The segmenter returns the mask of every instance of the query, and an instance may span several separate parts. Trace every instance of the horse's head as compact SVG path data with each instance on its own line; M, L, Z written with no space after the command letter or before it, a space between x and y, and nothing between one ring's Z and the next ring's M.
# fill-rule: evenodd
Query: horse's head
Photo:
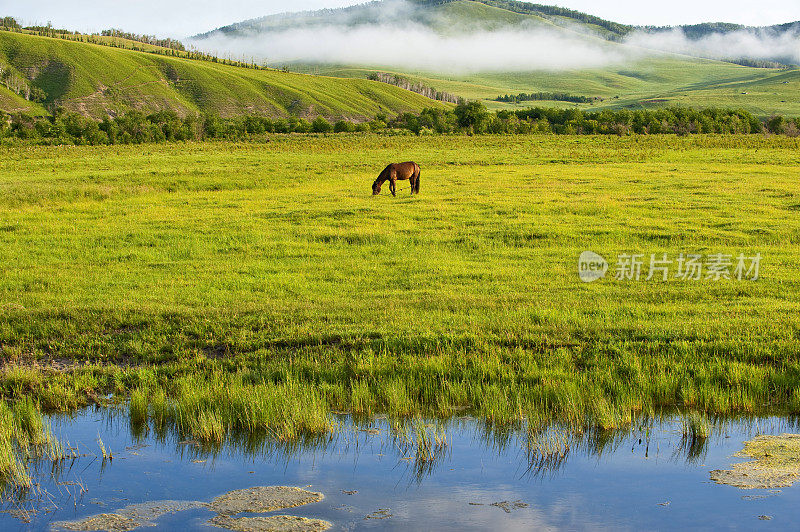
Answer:
M380 184L377 180L373 183L372 187L372 191L373 195L379 195L381 191L381 182Z

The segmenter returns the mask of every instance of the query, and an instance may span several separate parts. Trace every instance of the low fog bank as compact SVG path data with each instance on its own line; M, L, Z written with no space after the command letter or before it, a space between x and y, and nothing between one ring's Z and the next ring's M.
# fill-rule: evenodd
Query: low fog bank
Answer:
M741 30L728 33L714 33L699 39L689 39L680 28L669 31L653 33L635 32L627 37L625 43L654 50L677 53L695 56L728 60L748 59L757 60L772 60L800 64L800 35L792 31L780 33L763 30Z
M327 19L320 25L319 17L291 29L256 28L249 34L242 32L236 34L217 32L192 40L188 44L202 51L225 57L263 62L276 66L297 62L354 65L456 74L483 72L508 72L578 70L625 64L650 55L673 53L726 60L750 59L800 64L800 36L794 31L741 30L725 34L717 33L698 39L689 39L681 29L656 32L638 31L628 35L622 43L607 42L590 33L580 33L580 27L556 28L529 26L495 29L479 28L443 35L428 24L387 22L402 16L397 12L408 8L405 2L397 2L389 13L383 5L380 16L373 13L369 22L354 25L334 23ZM335 11L337 17L352 17L359 12Z
M231 37L219 34L188 43L203 51L229 54L233 57L254 57L272 65L295 62L344 64L403 68L447 73L502 72L540 70L564 70L602 67L614 63L622 63L637 52L589 38L574 37L566 32L542 29L483 31L457 36L442 36L429 29L401 29L389 26L367 26L348 29L327 26L269 33L244 37Z

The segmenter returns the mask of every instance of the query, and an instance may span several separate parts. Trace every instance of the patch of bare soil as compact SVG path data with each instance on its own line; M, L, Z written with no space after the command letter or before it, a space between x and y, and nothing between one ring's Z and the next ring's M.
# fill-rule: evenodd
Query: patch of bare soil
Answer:
M308 491L297 487L274 486L256 487L232 491L214 499L209 505L212 511L225 515L233 515L244 512L257 513L264 513L303 505L321 501L325 496L321 493Z
M77 531L100 531L125 532L134 530L143 524L130 518L114 513L101 514L75 521L54 523L53 528L58 529Z
M53 528L80 531L102 531L125 532L145 526L153 526L153 521L164 515L207 506L207 503L192 501L176 501L167 500L163 501L155 501L131 505L111 513L101 514L74 521L54 523Z
M148 526L154 526L154 521L164 515L197 508L206 508L218 514L208 522L215 526L231 530L242 531L314 532L326 530L332 526L328 521L287 515L234 518L237 513L265 513L321 501L325 496L321 493L308 491L297 487L275 486L249 488L232 491L218 497L211 502L163 500L130 505L110 513L99 514L78 520L54 523L53 527L60 530L125 532Z
M332 523L319 519L311 519L302 517L283 515L260 517L242 517L238 518L227 515L217 515L208 522L213 525L225 529L244 532L322 532L332 527Z
M754 459L751 461L734 464L730 470L715 470L710 472L711 479L717 483L729 485L744 489L775 489L791 486L800 479L800 434L783 434L779 436L759 436L745 443L745 448L734 456Z

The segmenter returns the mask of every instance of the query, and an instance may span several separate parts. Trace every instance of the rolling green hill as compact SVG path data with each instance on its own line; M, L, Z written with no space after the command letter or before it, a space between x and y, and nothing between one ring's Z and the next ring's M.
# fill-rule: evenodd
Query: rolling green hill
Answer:
M743 108L759 116L778 114L800 116L800 70L752 68L697 58L665 56L642 60L633 65L606 68L556 72L523 72L444 75L426 72L396 72L414 81L469 99L482 99L489 108L525 108L535 105L567 106L588 109L650 108L675 106ZM604 99L592 104L576 104L561 102L524 102L517 104L506 104L493 101L498 95L538 92L560 92ZM296 65L297 69L317 72L326 75L363 79L376 69L341 65L313 66Z
M590 30L606 37L623 35L630 31L631 27L568 9L509 0L383 0L343 8L278 14L249 20L219 28L213 31L198 35L195 39L207 38L218 32L230 36L239 36L304 27L311 27L336 24L351 27L399 22L425 26L442 33L467 31L471 29L495 29L521 25L532 26L568 27Z
M599 68L556 71L534 70L448 74L427 70L416 70L389 64L336 64L305 61L290 63L291 70L350 78L366 78L372 71L398 74L416 82L469 99L482 99L492 108L529 107L532 103L508 104L492 101L499 96L524 92L556 92L602 99L591 104L592 108L648 108L674 105L740 107L761 116L776 114L800 115L800 71L796 68L755 68L730 62L683 55L652 52L624 62ZM635 28L567 9L510 0L420 0L398 3L388 0L339 9L274 15L227 26L195 38L201 47L205 38L257 36L265 43L276 32L327 26L359 27L405 21L418 28L423 27L445 36L480 30L547 28L598 47L614 51L623 45L617 42L633 30L653 32L663 31L670 28ZM698 38L711 32L721 33L751 28L735 25L707 24L686 27L687 38ZM797 31L797 23L761 29L772 31ZM576 106L565 102L536 102L536 105ZM577 106L587 108L589 103Z
M272 116L327 117L357 119L371 117L380 112L391 114L440 105L420 95L395 87L363 79L345 79L238 67L217 63L165 56L61 39L0 31L0 70L18 86L42 91L43 101L35 103L0 85L0 111L42 114L55 107L61 107L97 118L136 108L147 112L170 108L182 115L195 112L211 112L226 116L254 113Z

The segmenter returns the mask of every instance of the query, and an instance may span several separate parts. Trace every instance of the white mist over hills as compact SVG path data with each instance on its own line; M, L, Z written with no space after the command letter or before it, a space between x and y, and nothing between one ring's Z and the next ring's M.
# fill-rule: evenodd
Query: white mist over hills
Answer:
M779 33L773 31L744 29L727 33L714 33L698 39L690 39L679 27L669 31L654 33L648 33L640 31L634 32L625 39L626 43L649 49L702 57L731 60L743 59L766 60L778 60L800 65L800 35L792 31Z
M181 38L240 20L280 12L339 7L361 3L366 0L232 0L221 2L214 0L145 0L105 2L100 8L95 0L0 0L0 15L17 17L27 24L46 24L49 20L56 26L90 32L115 27L134 32ZM652 25L678 25L720 20L748 25L765 25L800 20L800 4L795 0L711 0L672 0L668 5L638 0L560 0L558 4L568 8L589 13L625 24Z
M671 53L726 60L774 60L800 64L800 24L784 31L752 29L713 31L690 38L680 29L637 29L616 25L612 28L617 34L610 34L594 23L580 23L580 18L568 21L535 13L531 16L471 2L420 5L402 0L386 0L344 9L279 15L248 21L199 36L187 42L199 50L237 58L253 58L274 65L292 63L354 65L452 73L581 70L634 61L648 55ZM487 9L476 16L472 10L477 5ZM504 11L506 18L496 16Z
M266 36L257 35L237 37L216 34L201 41L191 41L192 45L207 51L227 52L236 57L254 56L273 64L298 62L307 63L348 64L371 66L389 66L408 69L448 73L525 71L530 70L565 70L602 67L614 63L621 63L642 53L632 47L612 46L598 39L590 39L560 31L535 28L526 30L516 29L482 31L461 35L441 35L428 28L399 29L388 25L359 27L351 29L329 26L273 32Z

